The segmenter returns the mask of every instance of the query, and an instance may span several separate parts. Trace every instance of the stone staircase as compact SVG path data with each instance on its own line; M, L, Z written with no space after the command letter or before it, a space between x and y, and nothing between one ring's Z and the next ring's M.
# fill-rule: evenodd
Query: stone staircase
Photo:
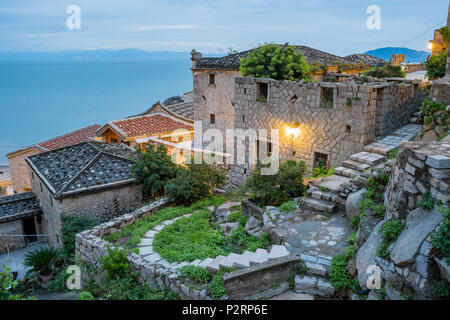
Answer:
M307 269L304 275L296 275L294 282L295 282L294 291L300 293L305 293L314 295L327 296L331 296L334 294L335 290L331 283L329 279L329 275L332 259L331 261L331 257L318 257L313 255L301 254L300 257L305 263Z

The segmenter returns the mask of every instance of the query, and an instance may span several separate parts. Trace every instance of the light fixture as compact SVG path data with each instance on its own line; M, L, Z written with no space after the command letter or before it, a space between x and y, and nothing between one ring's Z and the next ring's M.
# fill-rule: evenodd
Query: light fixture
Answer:
M293 138L298 138L301 132L300 128L299 127L299 122L297 122L292 125L293 126L288 126L286 127L286 131L287 135L292 137Z
M427 48L429 49L427 50L432 50L433 48L433 41L429 41L428 44Z

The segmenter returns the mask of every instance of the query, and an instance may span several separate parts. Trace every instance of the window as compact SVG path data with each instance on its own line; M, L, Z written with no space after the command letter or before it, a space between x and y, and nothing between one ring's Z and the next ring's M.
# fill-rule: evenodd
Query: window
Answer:
M215 124L215 115L214 114L210 114L210 124Z
M111 138L110 140L110 144L111 143L117 144L118 142L118 140L114 138Z
M322 87L321 90L321 107L328 108L333 108L334 104L334 88L328 87Z
M40 184L40 191L43 192L42 183L38 183Z
M268 103L268 84L266 83L257 83L257 101L266 103L267 101Z
M209 85L215 85L215 74L209 74Z
M346 133L351 133L351 127L352 126L348 125L346 127Z
M32 172L32 180L34 180L34 172Z
M245 122L245 116L242 116L242 122Z
M270 142L266 142L257 140L256 144L257 152L257 158L261 157L260 156L260 146L265 143L266 143L266 149L268 156L272 151L272 143Z
M317 167L323 167L327 168L328 160L328 155L323 153L315 152L314 155L314 168Z
M244 95L248 94L247 93L247 89L245 87L244 89Z
M53 208L53 202L51 194L49 197L50 201L50 204Z

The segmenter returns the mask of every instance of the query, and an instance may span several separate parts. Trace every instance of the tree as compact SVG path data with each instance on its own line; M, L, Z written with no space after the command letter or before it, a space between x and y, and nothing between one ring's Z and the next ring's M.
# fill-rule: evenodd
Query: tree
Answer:
M433 56L427 61L426 62L427 75L430 80L433 80L441 78L445 76L446 65L447 59L447 53L443 50L439 55L435 56Z
M405 77L405 73L402 70L400 66L393 66L389 63L388 65L382 67L374 68L365 72L364 75L366 76L370 76L376 78L382 78L401 77Z
M156 148L152 145L148 144L144 152L137 149L132 158L133 162L131 169L132 176L136 178L136 183L143 184L143 192L152 196L163 194L164 187L168 181L174 178L176 174L178 165L174 163L169 155L165 146L160 145Z
M300 51L297 51L295 46L284 46L272 44L266 44L254 50L241 60L240 70L242 75L257 78L269 78L279 80L299 81L303 79L308 80L311 78L310 74L313 68L308 64Z

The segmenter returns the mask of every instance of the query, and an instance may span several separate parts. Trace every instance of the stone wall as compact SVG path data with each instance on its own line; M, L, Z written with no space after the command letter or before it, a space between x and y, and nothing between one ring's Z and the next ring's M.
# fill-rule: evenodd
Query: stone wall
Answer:
M21 220L12 221L0 224L0 254L2 254L22 248L26 246L25 241L23 236L17 236L13 237L5 236L2 237L2 235L23 235L23 226Z
M400 145L396 159L397 163L394 169L386 189L385 203L387 210L387 218L405 218L410 210L414 210L422 200L424 194L429 190L434 199L441 201L445 204L449 201L450 165L450 144L443 142L426 143L422 142L407 142Z
M28 165L25 160L25 158L38 154L42 153L42 151L38 149L34 148L28 148L24 152L13 155L8 158L13 186L14 191L18 193L22 193L31 190L31 184L30 177L28 169Z
M233 108L231 103L234 93L234 78L240 75L240 71L228 71L216 70L212 71L194 70L193 73L194 88L193 92L194 106L194 120L201 120L203 131L209 128L216 128L222 131L225 139L225 129L232 129L234 125ZM215 74L215 85L209 85L209 74ZM210 114L215 115L215 124L210 124Z
M72 196L59 199L55 199L51 193L37 175L32 173L32 169L30 168L31 183L33 190L40 202L43 213L43 232L49 235L49 242L52 246L59 247L62 243L60 229L61 231L61 215L87 215L97 219L100 222L104 222L134 210L142 205L143 197L142 186L138 185L130 184L87 194L77 194Z
M384 136L390 132L407 124L419 107L424 97L423 93L418 97L418 84L397 84L390 82L392 83L376 86L377 95L375 136Z
M90 230L85 231L76 235L75 240L76 256L80 258L83 263L91 267L95 270L91 275L97 282L101 280L104 275L99 258L107 254L107 246L112 244L103 239L108 235L112 234L123 228L149 216L155 212L163 208L169 203L166 197L141 208L133 212L99 225ZM181 272L177 270L171 269L170 265L147 262L140 256L134 253L129 253L127 258L130 263L139 273L138 282L142 285L146 284L152 289L162 289L169 288L180 295L181 299L211 299L206 295L206 287L193 287L189 279L183 279Z

